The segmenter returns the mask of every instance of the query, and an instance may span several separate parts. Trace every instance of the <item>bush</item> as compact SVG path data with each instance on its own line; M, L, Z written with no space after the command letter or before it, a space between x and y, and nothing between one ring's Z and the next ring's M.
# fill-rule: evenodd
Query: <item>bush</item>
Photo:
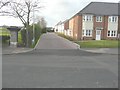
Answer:
M3 43L8 41L9 39L10 41L10 36L0 36L2 39L2 41Z
M34 24L35 28L34 29L34 35L33 34L33 25L31 26L29 26L28 33L28 38L29 36L28 40L29 38L28 44L29 42L29 47L33 47L32 48L35 46L39 39L42 33L46 33L46 28L42 29L41 28L39 24ZM22 43L19 43L18 46L23 45L21 46L25 46L27 44L26 40L27 42L27 34L26 29L22 29L24 30L21 30L21 33ZM33 43L32 39L33 41L33 35L34 37L34 39L35 39Z
M42 33L46 33L47 29L46 31L46 28L43 28L42 31Z

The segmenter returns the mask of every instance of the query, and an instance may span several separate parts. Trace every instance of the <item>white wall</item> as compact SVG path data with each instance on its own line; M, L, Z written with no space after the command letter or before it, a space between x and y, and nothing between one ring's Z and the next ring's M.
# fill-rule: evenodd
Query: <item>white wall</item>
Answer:
M83 27L82 25L83 29L87 30L88 29L92 29L93 31L93 21L83 21Z
M54 32L58 32L56 31L58 28L58 27L57 24L54 28Z
M108 22L108 30L118 30L118 22Z

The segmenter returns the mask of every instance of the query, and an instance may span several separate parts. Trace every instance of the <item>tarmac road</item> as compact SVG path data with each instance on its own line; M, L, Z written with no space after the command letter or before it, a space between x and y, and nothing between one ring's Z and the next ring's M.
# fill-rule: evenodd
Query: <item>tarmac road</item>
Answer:
M37 46L36 50L29 52L19 54L5 55L2 56L2 78L2 82L3 88L117 88L118 86L118 55L101 54L97 53L93 53L84 51L80 49L74 48L75 47L74 45L70 45L70 47L68 47L65 43L63 39L58 41L59 36L56 40L55 41L55 36L53 34L49 34L53 36L48 36L42 37L47 40L44 41L45 45L40 44L41 40L40 41L38 45L43 45L41 46ZM48 46L51 46L53 45L56 46L51 48ZM62 49L63 46L67 47L67 49L63 48ZM43 48L47 46L47 49ZM71 47L73 47L72 49L68 49ZM56 43L53 44L54 40ZM50 39L46 38L45 37L50 37L48 38ZM47 44L50 43L49 45Z

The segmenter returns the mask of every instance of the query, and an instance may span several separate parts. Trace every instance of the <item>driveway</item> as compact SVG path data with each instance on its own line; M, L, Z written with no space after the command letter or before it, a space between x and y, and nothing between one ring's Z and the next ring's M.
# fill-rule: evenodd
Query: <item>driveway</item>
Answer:
M36 49L78 49L78 45L69 41L69 40L63 38L54 33L46 33L48 34L43 34L40 39L40 42L37 44Z

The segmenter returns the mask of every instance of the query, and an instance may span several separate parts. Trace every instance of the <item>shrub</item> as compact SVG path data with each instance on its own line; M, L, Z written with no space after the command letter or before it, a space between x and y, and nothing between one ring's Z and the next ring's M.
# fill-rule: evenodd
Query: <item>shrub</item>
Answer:
M8 41L9 39L10 41L10 36L1 36L2 40L3 43Z

